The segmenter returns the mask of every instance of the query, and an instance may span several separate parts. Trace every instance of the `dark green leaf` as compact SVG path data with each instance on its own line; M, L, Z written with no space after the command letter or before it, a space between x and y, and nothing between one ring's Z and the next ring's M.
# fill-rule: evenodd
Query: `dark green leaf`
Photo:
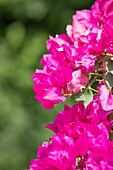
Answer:
M96 60L94 66L95 66L95 70L98 70L99 66L99 60Z
M105 76L105 79L112 88L113 86L113 74L111 72L107 72Z
M101 62L98 58L98 60L96 60L94 66L95 66L95 70L96 72L101 65L102 63L102 60Z
M111 61L113 60L109 61L106 68L107 68L107 70L113 74L113 61Z
M100 61L104 61L105 62L109 61L107 56L102 56L100 59Z

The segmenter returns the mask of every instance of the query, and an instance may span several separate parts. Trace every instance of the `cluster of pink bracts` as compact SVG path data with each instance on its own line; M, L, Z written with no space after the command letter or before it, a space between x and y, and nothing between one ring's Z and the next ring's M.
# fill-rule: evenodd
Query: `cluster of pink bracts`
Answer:
M77 11L73 17L73 21L72 25L68 25L66 29L68 34L58 35L54 38L50 36L50 38L47 43L47 48L50 53L43 56L41 63L43 67L43 70L37 69L32 78L35 85L33 89L36 94L35 98L39 100L45 109L54 109L54 104L65 101L67 97L77 94L89 84L89 79L86 75L95 71L95 61L102 58L104 54L112 56L113 52L113 0L97 0L92 7L91 10L87 10ZM104 81L101 82L97 88L99 93L94 96L92 102L85 108L83 103L74 104L71 109L69 106L65 105L63 111L58 114L53 123L45 126L55 133L50 139L50 143L44 142L41 147L38 148L38 159L31 161L30 170L72 170L76 169L91 170L113 170L113 141L109 141L109 133L112 127L112 121L108 123L107 117L113 110L113 96L110 92ZM112 60L111 56L110 60Z

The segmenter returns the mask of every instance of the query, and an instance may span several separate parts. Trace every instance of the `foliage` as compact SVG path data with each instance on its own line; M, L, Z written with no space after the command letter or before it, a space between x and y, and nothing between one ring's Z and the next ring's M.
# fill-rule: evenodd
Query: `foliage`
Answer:
M112 121L108 117L112 115L113 107L113 94L112 96L113 80L112 74L113 68L113 44L112 46L113 38L112 24L113 20L112 8L113 0L96 0L90 11L88 10L77 11L75 16L74 14L72 25L67 25L66 30L67 34L56 35L54 39L51 35L47 43L47 49L49 50L50 54L43 55L41 62L43 69L36 69L36 70L32 77L34 84L33 90L36 94L35 98L41 103L44 108L49 110L54 108L54 105L60 102L65 102L67 97L68 99L74 95L77 102L81 101L85 104L80 103L73 105L71 109L68 105L64 105L64 111L59 113L52 124L45 126L56 134L49 138L50 143L44 141L41 147L38 147L37 159L31 161L30 166L30 170L41 169L41 170L50 169L60 169L58 170L67 169L87 169L113 169L112 159L113 159L112 149L113 141L110 141L112 131ZM97 82L100 82L93 90L92 86ZM88 75L89 72L90 78Z

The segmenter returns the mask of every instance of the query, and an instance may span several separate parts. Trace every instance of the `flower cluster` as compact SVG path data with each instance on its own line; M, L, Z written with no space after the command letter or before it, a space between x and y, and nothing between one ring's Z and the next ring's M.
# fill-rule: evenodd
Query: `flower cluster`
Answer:
M64 106L64 110L58 114L53 123L45 126L55 133L50 140L50 142L44 142L41 147L38 148L38 159L31 161L30 170L72 170L76 169L91 170L104 170L106 169L113 170L113 141L109 141L109 133L112 128L112 121L107 121L107 116L112 113L113 109L113 0L96 0L91 9L92 10L85 10L77 11L73 18L73 24L66 27L67 34L57 35L55 38L51 36L47 43L47 48L50 54L43 55L41 62L42 67L43 65L43 70L37 69L32 78L35 86L32 88L36 94L35 98L40 102L45 109L53 109L55 104L61 102L65 102L66 98L70 98L73 94L78 103L72 106L72 108L66 105ZM97 90L92 87L94 82L96 82Z
M72 25L68 25L66 29L67 31L67 35L61 34L63 35L57 35L54 39L51 35L50 38L47 42L47 48L51 54L44 55L41 61L42 67L43 65L43 70L37 69L32 78L35 85L33 89L36 94L35 98L39 100L42 104L45 109L52 109L55 103L64 102L67 96L78 93L82 88L86 87L89 82L89 78L84 74L96 71L94 66L96 59L100 59L104 56L108 55L107 59L111 60L112 58L110 54L113 54L113 21L112 23L113 17L113 0L97 0L92 7L92 11L88 10L77 11L73 17L73 21Z
M31 163L30 170L70 170L79 169L83 168L85 170L90 168L91 169L98 169L96 170L107 169L112 170L113 168L113 142L109 141L109 133L111 129L111 123L113 122L108 122L106 118L107 114L106 113L100 106L98 103L98 99L99 98L95 97L94 101L90 103L87 109L85 109L83 104L81 103L76 104L72 106L72 108L66 105L64 107L64 111L59 113L53 123L46 126L46 128L52 129L51 130L56 133L54 134L50 140L50 143L46 142L43 143L41 147L38 148L38 160L32 160Z

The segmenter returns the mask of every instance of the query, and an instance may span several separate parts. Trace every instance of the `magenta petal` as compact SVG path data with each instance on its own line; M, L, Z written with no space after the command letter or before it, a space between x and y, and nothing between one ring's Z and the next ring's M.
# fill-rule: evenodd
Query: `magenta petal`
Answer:
M87 77L84 75L82 75L81 70L77 70L79 71L74 71L72 74L73 78L71 84L73 93L75 94L79 92L82 88L86 87L86 85L87 85L89 81L88 77Z
M44 99L49 100L56 103L63 102L65 102L66 98L66 97L61 96L61 94L59 90L56 90L58 89L54 87L49 89L48 89L46 93L44 95Z
M108 111L109 111L113 110L113 95L111 94L110 93L108 88L104 85L100 85L99 90L99 99L102 106L103 110Z

